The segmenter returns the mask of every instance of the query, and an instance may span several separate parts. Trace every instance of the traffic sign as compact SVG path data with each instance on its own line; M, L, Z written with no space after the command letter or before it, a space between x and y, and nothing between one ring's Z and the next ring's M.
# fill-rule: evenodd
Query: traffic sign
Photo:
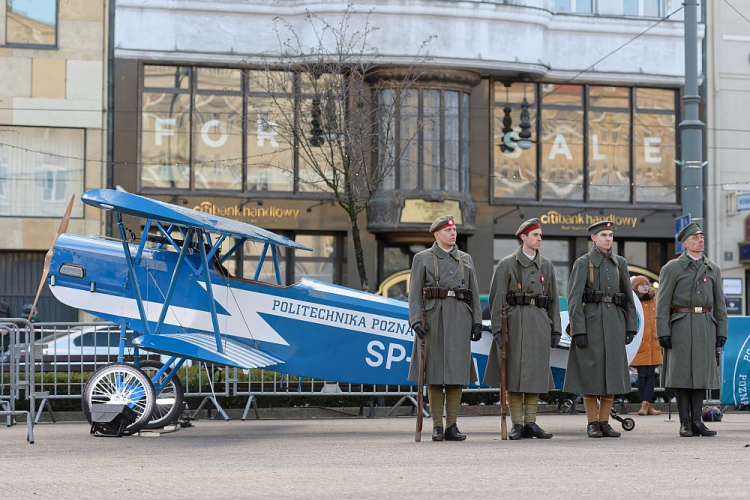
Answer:
M684 247L677 237L681 230L685 228L691 221L691 214L686 214L680 217L675 218L675 253L680 254L684 251Z
M736 207L737 211L750 210L750 193L746 193L744 194L740 194L736 195Z

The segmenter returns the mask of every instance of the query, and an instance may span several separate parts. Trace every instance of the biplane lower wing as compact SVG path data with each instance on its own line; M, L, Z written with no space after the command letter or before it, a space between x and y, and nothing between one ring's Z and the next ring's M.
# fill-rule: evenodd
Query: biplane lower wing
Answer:
M143 335L133 339L133 344L147 350L170 355L178 353L185 358L244 369L261 368L282 364L283 361L260 350L228 338L222 338L223 354L217 351L214 335L200 332L180 333L149 335Z

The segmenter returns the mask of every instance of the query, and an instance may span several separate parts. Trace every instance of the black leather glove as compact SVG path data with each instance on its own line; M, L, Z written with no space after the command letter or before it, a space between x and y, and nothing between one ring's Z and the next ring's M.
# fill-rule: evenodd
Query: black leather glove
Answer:
M720 348L724 347L725 344L727 339L724 337L718 336L716 339L716 347L718 348Z
M671 337L667 336L662 336L664 337L658 337L658 340L661 347L665 349L672 349L672 344Z
M482 325L480 324L476 324L472 326L471 333L471 337L470 337L472 342L475 342L480 340L482 336Z
M625 344L627 345L631 344L636 336L636 332L628 331L630 332L626 332L626 337Z
M415 333L420 339L424 339L427 333L421 323L417 323L412 327Z
M581 348L586 348L587 346L587 335L585 334L578 334L573 337L576 347Z
M554 348L555 348L558 346L561 339L561 335L559 334L556 334L552 335L551 343L551 347Z

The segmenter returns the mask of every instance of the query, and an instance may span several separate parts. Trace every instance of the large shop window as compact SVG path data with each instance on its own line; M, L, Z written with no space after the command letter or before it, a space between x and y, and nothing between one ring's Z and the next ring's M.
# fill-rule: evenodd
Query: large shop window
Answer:
M1 216L22 217L61 217L73 195L82 193L84 185L85 147L85 130L74 129L31 127L19 127L0 125L0 178L0 212ZM74 204L73 217L82 217L82 204Z
M36 48L55 48L57 43L58 0L6 0L5 21L5 44L11 46L26 46Z
M295 143L290 124L298 123L300 132L294 135L305 138L311 135L310 124L320 106L304 93L310 88L299 75L285 72L242 71L238 69L145 65L143 71L143 91L141 97L140 151L140 170L141 188L154 189L206 190L229 192L325 192L329 190L312 166L321 148ZM330 166L319 160L320 172L329 174Z
M676 189L676 91L663 89L616 87L609 86L514 83L509 85L497 82L494 87L493 123L493 203L528 200L545 201L611 201L623 203L677 203ZM523 150L517 144L520 123L521 105L525 95L528 105L531 136L531 148Z
M380 132L382 140L379 150L381 165L393 165L393 160L399 151L400 156L392 171L386 172L383 183L384 189L407 191L465 192L469 190L469 93L459 91L415 88L404 91L399 107L392 116L380 117ZM380 90L381 109L390 109L395 98L394 90Z

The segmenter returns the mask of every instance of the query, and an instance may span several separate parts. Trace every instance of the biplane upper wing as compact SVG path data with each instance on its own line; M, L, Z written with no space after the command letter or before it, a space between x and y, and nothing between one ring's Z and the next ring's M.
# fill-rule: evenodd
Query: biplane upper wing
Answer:
M88 191L81 196L82 201L89 205L109 211L114 211L133 216L177 225L181 227L202 229L209 232L225 234L232 237L309 251L312 249L287 238L253 225L152 199L130 193L107 189L97 189Z

